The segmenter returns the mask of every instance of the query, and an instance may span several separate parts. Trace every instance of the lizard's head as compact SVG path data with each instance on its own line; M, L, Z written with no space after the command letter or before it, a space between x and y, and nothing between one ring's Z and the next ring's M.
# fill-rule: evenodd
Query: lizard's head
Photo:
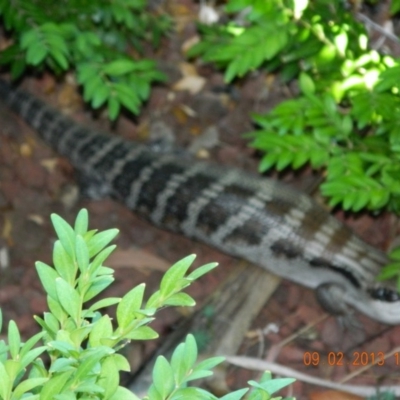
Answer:
M388 324L395 325L400 324L400 294L396 279L382 281L378 281L378 277L383 267L390 262L386 254L361 241L358 237L351 233L347 232L350 236L333 251L327 268L336 272L341 278L337 277L335 280L337 285L333 284L332 288L329 289L330 294L325 294L321 297L330 301L331 295L334 304L343 301L357 310L365 314L372 319ZM346 237L344 227L338 230Z
M400 294L397 289L395 283L389 282L378 282L375 286L368 289L367 292L368 299L356 308L375 319L384 323L396 325L396 324L400 324Z
M343 291L342 294L345 302L374 320L387 324L394 325L400 324L400 294L397 289L395 284L391 282L378 282L365 290Z

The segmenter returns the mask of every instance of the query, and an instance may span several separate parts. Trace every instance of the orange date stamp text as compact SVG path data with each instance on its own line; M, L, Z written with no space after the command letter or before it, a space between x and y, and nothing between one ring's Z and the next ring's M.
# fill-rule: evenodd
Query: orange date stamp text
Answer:
M345 357L344 352L330 352L324 355L323 355L316 351L310 352L304 352L303 361L305 366L316 366L320 365L339 366L353 365L351 366L364 366L374 364L382 367L385 363L384 352L360 352L354 351L350 357ZM394 353L396 366L400 364L400 353Z

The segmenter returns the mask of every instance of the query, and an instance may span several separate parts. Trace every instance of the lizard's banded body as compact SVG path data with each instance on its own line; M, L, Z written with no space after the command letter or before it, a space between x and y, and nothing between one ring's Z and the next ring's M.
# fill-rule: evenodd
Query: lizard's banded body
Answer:
M318 290L320 297L331 299L330 308L340 310L350 305L379 321L395 324L400 322L400 305L399 296L392 285L375 283L375 277L387 260L385 254L365 243L310 198L278 182L245 172L241 170L197 161L188 157L158 152L146 146L84 128L26 92L14 89L5 82L0 81L0 99L5 102L39 133L42 138L61 154L67 157L77 169L94 181L103 183L111 195L123 202L129 208L158 226L206 243L227 253L255 263L277 275Z

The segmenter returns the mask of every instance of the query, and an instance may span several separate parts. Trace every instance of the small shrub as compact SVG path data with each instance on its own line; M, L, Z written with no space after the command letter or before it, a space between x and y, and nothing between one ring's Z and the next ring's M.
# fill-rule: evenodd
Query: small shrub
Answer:
M141 284L131 290L121 298L106 298L87 304L113 282L113 269L102 265L116 246L109 244L118 232L115 228L102 232L88 229L88 215L85 209L78 214L73 228L56 214L51 216L58 238L54 245L53 267L41 262L36 262L36 269L47 296L48 310L42 317L35 316L42 331L23 343L15 321L8 322L7 341L0 339L0 400L67 400L82 399L137 400L138 396L119 385L119 371L130 371L127 359L117 352L132 340L148 340L158 337L157 333L149 326L157 310L166 306L192 306L196 303L190 296L182 291L195 280L216 267L217 263L210 263L187 273L195 257L191 255L177 262L165 274L161 281L160 288L147 301L143 301L145 285ZM207 391L194 387L188 387L187 382L212 375L211 369L224 360L220 356L197 362L197 346L193 335L188 335L185 341L176 348L170 361L161 356L157 359L153 372L153 381L146 398L151 400L206 399L218 399ZM265 373L259 383L250 380L250 385L253 389L248 398L254 400L270 399L273 393L291 383L293 379L271 379L270 373ZM242 389L223 396L223 400L240 400L249 389ZM110 316L101 312L105 307L116 305L116 320L114 325ZM39 357L46 353L51 363L47 366ZM2 319L0 309L0 332Z
M144 0L90 1L68 0L61 4L44 0L18 0L14 1L0 0L0 16L7 31L13 35L13 45L0 52L0 63L9 67L13 78L17 80L29 67L41 72L46 67L58 75L70 69L76 71L78 82L83 86L84 98L94 109L107 105L109 118L113 120L119 115L120 109L124 107L133 113L138 114L141 102L148 98L151 82L164 80L164 75L157 70L154 61L147 59L132 58L127 55L127 51L141 52L145 41L157 46L161 36L170 27L170 21L166 16L150 13Z
M282 102L267 114L253 116L255 122L260 128L248 135L252 139L251 146L265 153L259 167L261 173L274 167L279 170L287 168L299 169L307 163L315 169L321 170L325 180L321 187L322 194L328 197L331 207L339 204L346 210L358 211L362 209L379 210L385 207L392 211L400 212L400 184L397 178L400 173L400 105L399 62L388 55L381 55L368 47L368 37L364 26L356 20L342 0L293 1L277 0L269 1L229 0L225 10L233 16L229 24L214 26L200 26L202 40L189 50L188 56L199 56L226 70L225 79L227 83L255 69L277 72L284 83L297 78L301 92L294 98ZM398 11L399 4L398 0L392 4L392 12Z

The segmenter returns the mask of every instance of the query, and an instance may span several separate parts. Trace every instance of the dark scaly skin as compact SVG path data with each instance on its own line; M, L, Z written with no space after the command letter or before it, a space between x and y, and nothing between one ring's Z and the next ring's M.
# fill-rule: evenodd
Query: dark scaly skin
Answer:
M74 166L93 182L101 182L109 194L123 202L132 210L160 227L177 232L215 247L231 255L243 258L260 266L275 274L311 288L318 289L323 302L332 311L342 312L351 306L377 320L387 323L396 324L400 322L400 302L394 284L377 284L374 279L387 260L385 254L365 243L305 194L300 193L278 182L236 169L197 161L188 157L156 152L150 148L103 133L96 132L80 125L26 92L14 89L8 84L0 80L0 98L38 132L41 137L59 153L69 158Z

